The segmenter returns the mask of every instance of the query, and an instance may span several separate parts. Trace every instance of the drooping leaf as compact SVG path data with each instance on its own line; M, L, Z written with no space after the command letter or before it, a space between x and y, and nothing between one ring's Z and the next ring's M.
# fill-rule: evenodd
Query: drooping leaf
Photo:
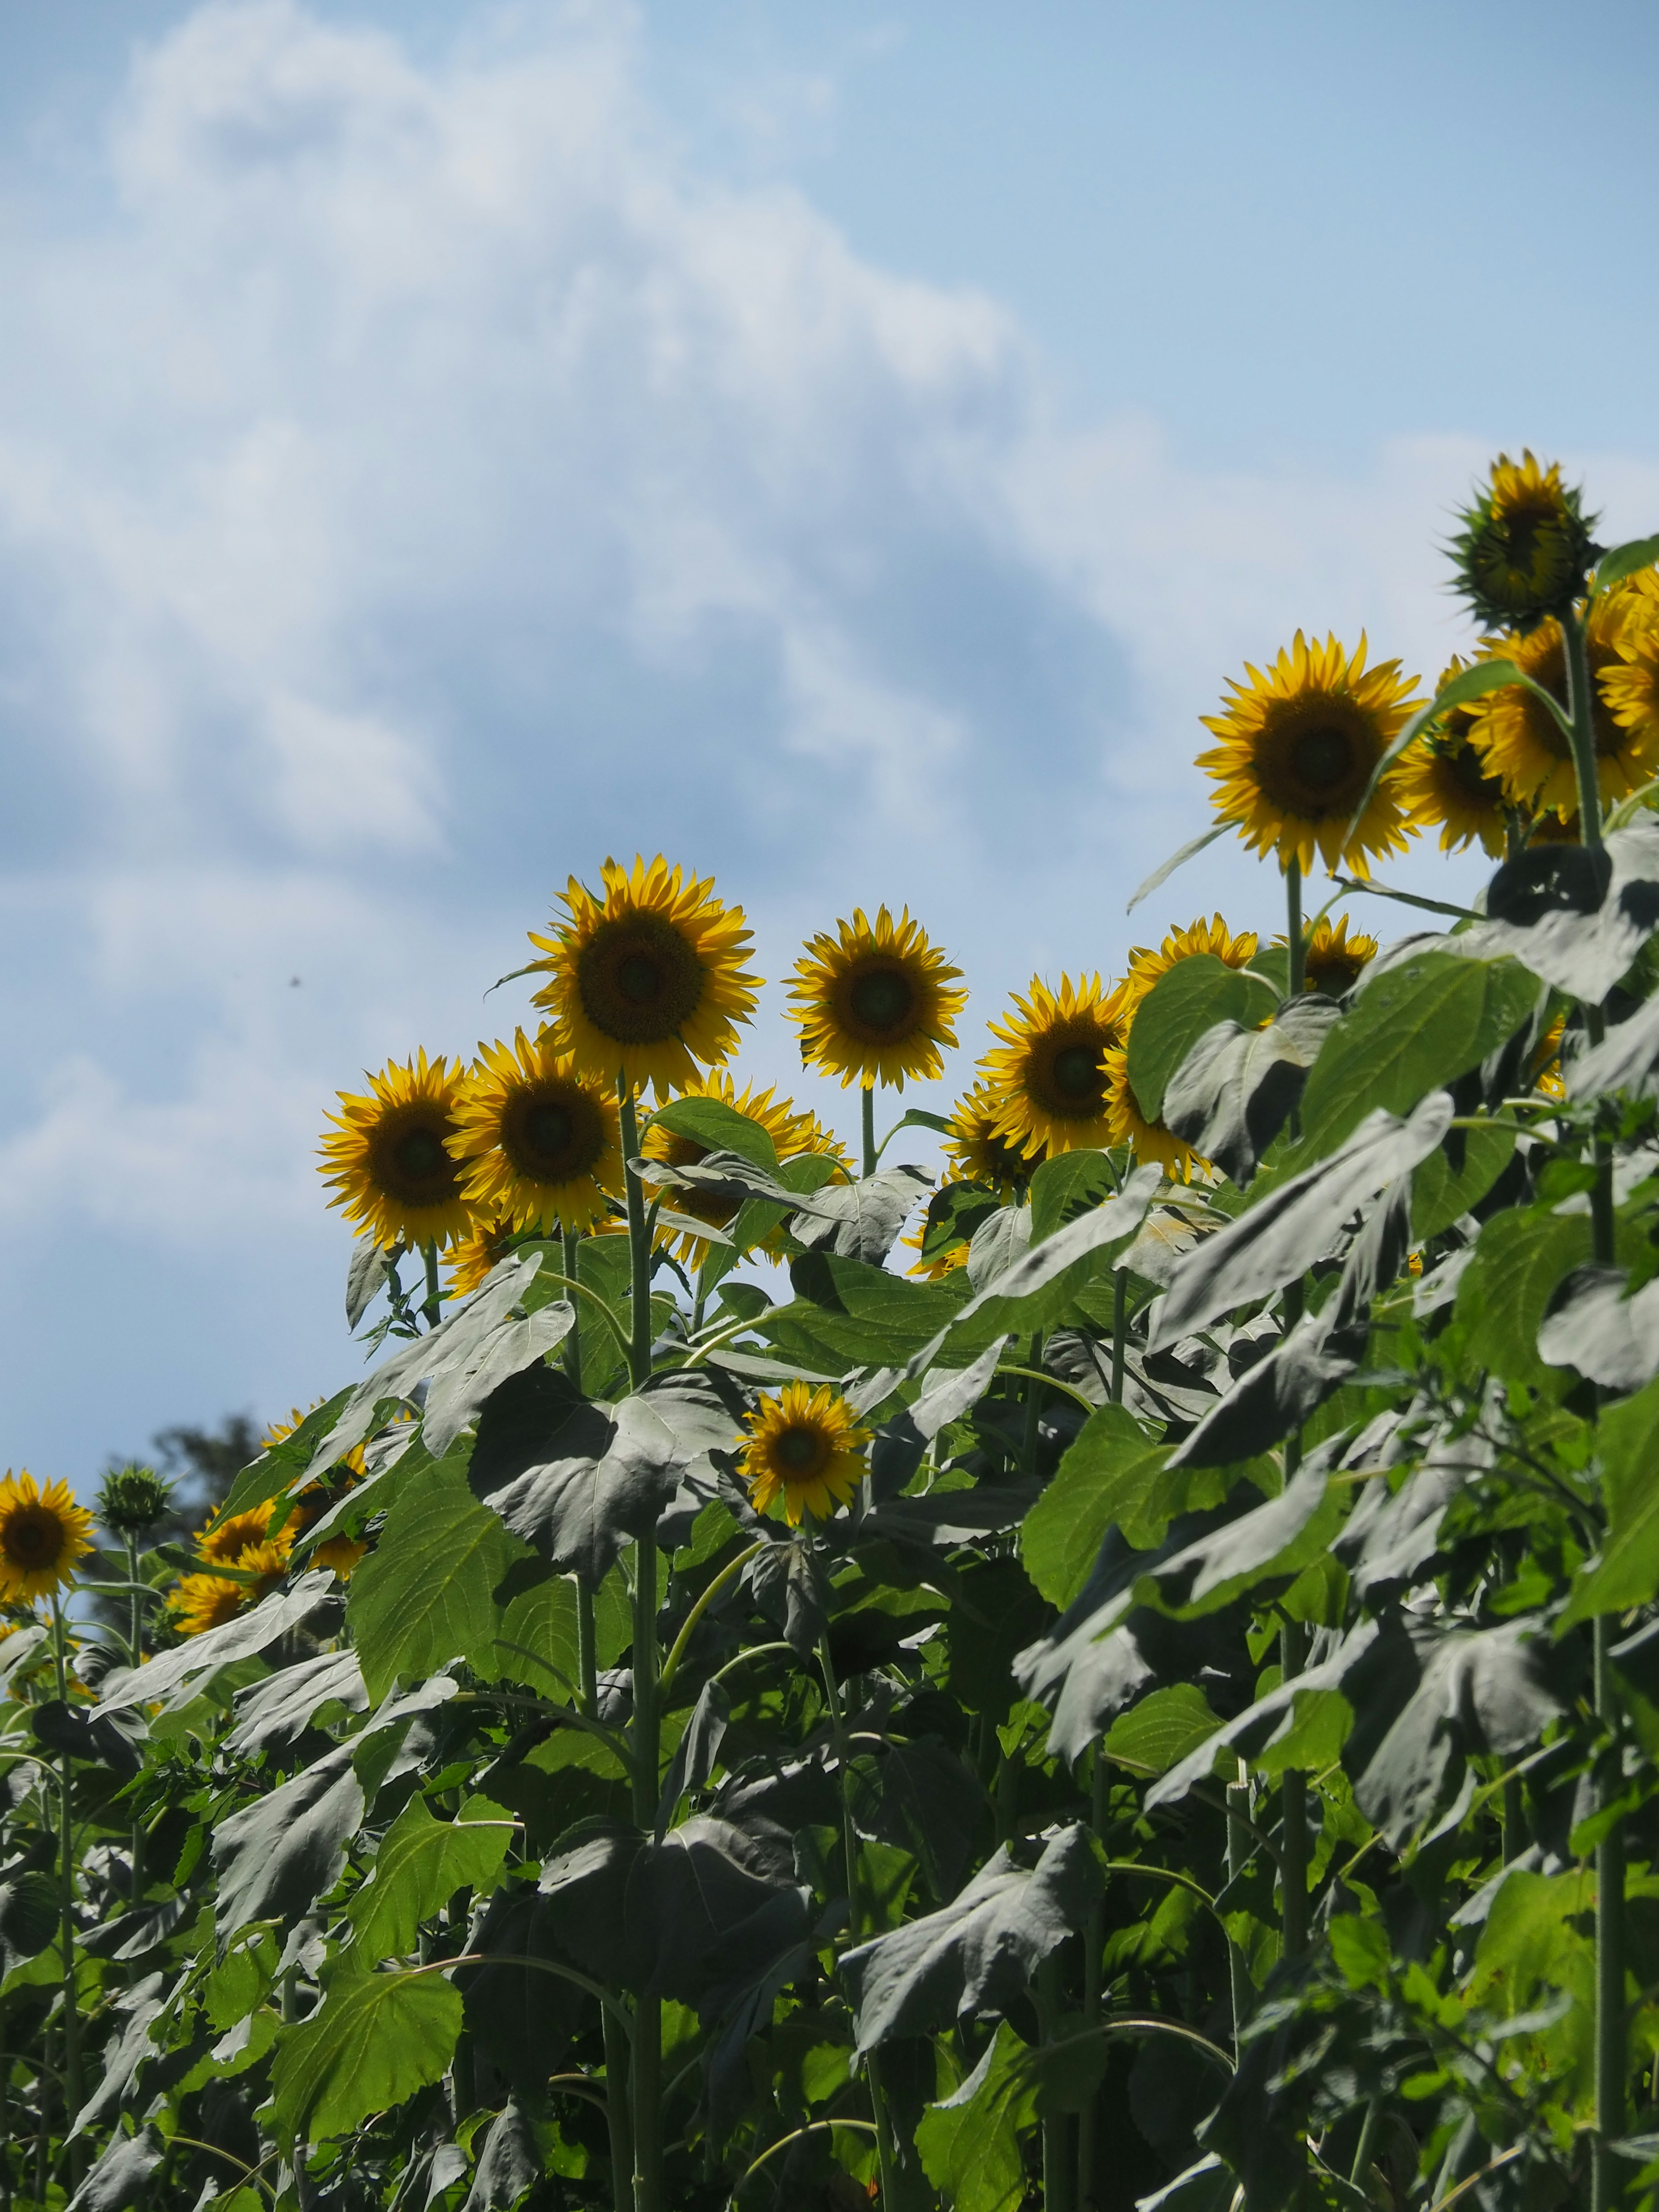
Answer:
M1314 1166L1278 1185L1218 1233L1205 1239L1181 1261L1158 1315L1151 1348L1174 1343L1231 1310L1263 1297L1298 1277L1326 1255L1350 1214L1387 1185L1407 1174L1439 1145L1452 1116L1450 1094L1437 1091L1421 1102L1404 1121L1382 1109L1368 1115L1344 1146Z
M100 1685L100 1704L108 1709L177 1700L180 1695L191 1695L206 1679L234 1662L266 1650L299 1624L326 1607L333 1613L337 1601L338 1584L331 1571L313 1571L301 1575L288 1593L275 1593L228 1622L183 1642L135 1669L115 1669Z
M1440 1526L1447 1508L1468 1485L1492 1468L1496 1448L1479 1433L1438 1437L1396 1490L1382 1480L1368 1482L1355 1510L1333 1544L1334 1555L1350 1571L1357 1595L1370 1601L1421 1580L1437 1550Z
M1413 1170L1411 1214L1413 1240L1420 1246L1441 1234L1484 1199L1515 1155L1515 1135L1508 1127L1473 1127L1458 1133L1463 1139L1462 1161L1454 1168L1446 1144L1428 1156Z
M3 1980L15 1967L42 1952L58 1933L61 1909L57 1882L45 1871L23 1869L0 1883L0 1980Z
M1198 1468L1225 1467L1261 1454L1303 1426L1354 1372L1364 1353L1368 1332L1364 1322L1344 1328L1329 1309L1306 1316L1262 1358L1247 1370L1218 1405L1209 1411L1170 1456L1171 1467Z
M369 1697L378 1702L402 1675L427 1676L453 1658L465 1657L487 1680L499 1679L497 1589L512 1563L525 1553L496 1514L475 1499L459 1470L441 1462L402 1489L390 1510L380 1542L352 1574L347 1614Z
M657 1835L659 1842L682 1796L703 1786L713 1774L732 1712L731 1696L724 1683L715 1679L705 1685L677 1746L662 1787L657 1817Z
M542 2182L546 2167L541 2126L514 2095L489 2123L463 2212L509 2212L530 2191Z
M1213 825L1182 846L1139 884L1127 902L1125 912L1133 912L1133 908L1160 886L1177 868L1224 834L1230 825L1223 821Z
M1170 1076L1164 1092L1163 1117L1171 1130L1242 1187L1250 1180L1261 1155L1282 1127L1301 1096L1307 1077L1341 1010L1330 999L1311 992L1282 1006L1265 1028L1243 1027L1229 1019L1203 1032Z
M804 1206L795 1217L794 1235L809 1249L823 1249L877 1267L887 1258L909 1212L933 1183L933 1177L921 1168L902 1164L878 1170L874 1175L850 1185L827 1185L814 1194L809 1212Z
M117 2131L70 2199L69 2212L125 2212L143 2200L145 2183L167 2159L167 2147L151 2125L145 2124L131 2136Z
M319 2008L304 2021L280 2030L271 2072L275 2109L279 2127L310 2143L347 2134L371 2113L393 2108L445 2075L464 2021L459 1992L441 1974L412 1972L339 1978L331 1984Z
M1487 890L1487 922L1477 931L1481 951L1510 954L1541 979L1591 1005L1599 1004L1631 965L1659 921L1659 824L1649 823L1610 832L1599 853L1577 846L1554 845L1528 850L1498 869Z
M29 1716L36 1741L49 1755L106 1766L125 1779L137 1775L142 1763L134 1722L127 1712L91 1712L54 1698L31 1707Z
M1026 2195L1026 2178L1018 2141L1018 2126L1031 2120L1030 2099L1018 2094L1013 2069L1025 2047L1006 2021L1000 2023L976 2068L951 2095L929 2107L915 2130L915 2144L927 2178L944 2193L952 2212L1018 2212Z
M1659 1371L1659 1279L1651 1281L1633 1295L1627 1295L1628 1277L1624 1269L1594 1265L1574 1270L1564 1279L1538 1334L1538 1353L1547 1365L1571 1366L1597 1384L1620 1390L1638 1390Z
M359 1238L353 1245L347 1278L345 1307L348 1330L354 1333L363 1316L388 1279L390 1270L388 1252L373 1237Z
M964 1878L982 1830L989 1827L989 1803L981 1783L952 1750L923 1737L890 1748L880 1755L859 1757L851 1765L854 1820L859 1834L912 1851L919 1860L928 1885L937 1898L952 1897Z
M1115 1192L1118 1178L1112 1163L1105 1153L1085 1147L1074 1149L1041 1162L1031 1176L1030 1194L1030 1243L1038 1243L1079 1215L1090 1210Z
M1143 1115L1154 1121L1164 1114L1165 1086L1209 1032L1224 1024L1240 1030L1254 1028L1273 1017L1278 996L1269 983L1247 969L1232 967L1213 954L1198 953L1177 962L1165 970L1135 1010L1127 1047L1128 1079Z
M413 1951L420 1923L433 1915L464 1885L483 1891L491 1887L505 1857L515 1824L507 1811L482 1796L467 1799L453 1821L435 1819L421 1795L411 1798L382 1839L369 1878L355 1892L346 1908L360 1948L368 1960L404 1956Z
M1145 1548L1160 1541L1169 1516L1158 1510L1167 1448L1149 1439L1139 1423L1121 1406L1108 1404L1095 1410L1065 1453L1057 1472L1021 1525L1019 1553L1031 1580L1043 1596L1062 1610L1075 1599L1087 1580L1108 1525L1121 1527L1128 1543Z
M895 2037L927 2033L953 2015L964 2019L1005 2009L1019 1996L1036 1967L1082 1923L1102 1888L1102 1875L1085 1833L1069 1826L1046 1845L1035 1869L1025 1872L1002 1845L950 1905L844 1954L841 1970L854 2008L858 2047L868 2051Z
M580 1986L549 1968L569 1966L569 1953L561 1943L550 1900L520 1882L498 1888L469 1941L468 1950L483 1961L458 1969L455 1984L464 2001L467 2025L501 2075L526 2097L537 2097L586 2017L593 2017L594 2001ZM614 1984L617 1928L611 1929L611 1953L597 1969L608 1984Z
M998 1209L980 1224L970 1242L967 1267L968 1278L975 1291L983 1291L1006 1273L1030 1249L1034 1219L1029 1208L1008 1206Z
M1659 1075L1659 994L1644 1001L1629 1018L1611 1029L1603 1041L1570 1062L1564 1073L1568 1097L1576 1102L1594 1098L1607 1091L1623 1091L1636 1096L1654 1096L1656 1075Z
M1468 1351L1470 1359L1490 1372L1509 1380L1529 1382L1546 1373L1539 1355L1538 1337L1550 1297L1564 1277L1590 1259L1591 1229L1589 1213L1562 1214L1532 1209L1505 1209L1485 1222L1473 1256L1458 1282L1455 1312L1468 1327Z
M1153 1690L1113 1724L1103 1739L1102 1752L1108 1758L1138 1772L1160 1775L1187 1756L1200 1744L1210 1739L1220 1723L1196 1684L1179 1683Z
M238 1758L295 1742L319 1711L335 1702L353 1713L366 1711L369 1701L356 1651L348 1649L323 1654L280 1671L235 1693L235 1726L226 1740L226 1749Z
M345 1863L345 1845L363 1820L364 1795L351 1763L351 1747L339 1748L302 1771L291 1780L220 1822L212 1832L211 1853L218 1885L215 1922L221 1943L246 1923L267 1917L298 1916L337 1881Z

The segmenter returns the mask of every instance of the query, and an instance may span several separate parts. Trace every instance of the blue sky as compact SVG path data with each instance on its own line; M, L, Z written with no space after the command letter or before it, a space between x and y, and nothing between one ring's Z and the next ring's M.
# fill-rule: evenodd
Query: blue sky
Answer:
M1455 502L1494 447L1531 442L1582 471L1617 536L1659 518L1659 441L1646 401L1656 338L1656 18L1642 6L1491 7L741 4L516 6L87 0L0 15L0 651L6 1054L0 1097L7 1389L0 1459L81 1482L166 1421L283 1413L356 1371L338 1309L348 1236L320 1205L312 1152L332 1091L414 1044L463 1052L526 1012L521 986L483 1000L568 874L642 846L709 871L751 914L769 990L744 1066L798 1088L779 1007L795 945L856 901L913 903L974 984L959 1082L1006 994L1033 974L1120 967L1127 944L1218 903L1237 925L1278 927L1273 876L1218 847L1127 922L1127 890L1205 819L1198 721L1243 660L1328 624L1430 677L1466 637L1434 550ZM1394 879L1467 887L1476 872L1418 853Z

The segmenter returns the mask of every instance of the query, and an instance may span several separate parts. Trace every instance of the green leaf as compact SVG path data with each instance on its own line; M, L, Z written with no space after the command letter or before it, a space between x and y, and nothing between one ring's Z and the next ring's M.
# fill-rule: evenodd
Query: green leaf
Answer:
M404 1957L415 1948L420 1923L437 1912L459 1888L491 1889L506 1855L515 1822L505 1809L483 1796L467 1799L453 1821L436 1820L418 1794L406 1805L383 1838L368 1879L355 1893L346 1908L364 1958Z
M1012 2070L1026 2047L1005 2020L998 2023L994 2039L971 2075L951 2098L929 2107L915 2128L915 2143L928 2180L944 2193L952 2212L1018 2212L1025 2197L1025 2176L1018 2136L1020 2125L1030 2125L1034 2117L1030 2098L1016 2094Z
M558 1699L572 1694L580 1677L578 1600L574 1579L534 1558L517 1561L495 1594L501 1610L497 1635L501 1674L507 1679L524 1681L541 1694Z
M1534 1009L1541 989L1537 979L1516 961L1465 959L1455 954L1429 951L1413 957L1370 982L1327 1041L1309 1077L1302 1102L1303 1127L1310 1153L1316 1158L1338 1146L1375 1108L1406 1115L1428 1094L1474 1067L1509 1038Z
M1415 1242L1424 1244L1449 1227L1483 1199L1510 1162L1516 1140L1512 1130L1494 1127L1464 1131L1463 1164L1455 1172L1445 1148L1435 1151L1413 1171L1411 1206L1412 1233Z
M1150 1548L1162 1540L1169 1513L1156 1510L1168 1449L1148 1437L1139 1423L1123 1407L1109 1403L1092 1413L1063 1456L1056 1474L1022 1523L1019 1539L1021 1558L1028 1575L1041 1594L1062 1612L1076 1598L1087 1580L1106 1528L1115 1522L1136 1548Z
M1135 1011L1127 1046L1127 1077L1143 1115L1151 1121L1161 1115L1165 1086L1198 1041L1218 1022L1231 1021L1248 1029L1270 1019L1278 1002L1271 985L1249 969L1231 968L1214 954L1194 954L1176 963L1161 975Z
M1218 1717L1211 1710L1202 1692L1193 1683L1176 1683L1153 1691L1115 1723L1103 1737L1101 1748L1105 1756L1141 1774L1162 1774L1192 1753L1222 1725Z
M772 1138L760 1124L721 1101L710 1097L686 1097L674 1101L653 1113L650 1125L690 1140L709 1152L733 1152L752 1164L775 1173L779 1160Z
M1603 1410L1597 1428L1597 1450L1609 1523L1599 1557L1579 1571L1563 1625L1650 1602L1659 1591L1659 1483L1655 1482L1656 1447L1659 1445L1659 1378L1633 1396Z
M1459 1284L1455 1309L1458 1322L1468 1323L1466 1352L1470 1362L1509 1381L1539 1382L1548 1373L1537 1352L1537 1337L1549 1298L1564 1276L1591 1257L1591 1225L1588 1212L1562 1215L1536 1211L1504 1211L1485 1223L1474 1254Z
M1414 714L1378 760L1348 825L1344 842L1346 847L1354 835L1384 775L1417 738L1456 707L1524 679L1513 662L1506 659L1481 660L1464 670L1430 702Z
M1157 889L1179 867L1223 835L1231 824L1222 821L1188 842L1156 868L1138 887L1127 903L1126 912L1133 912L1135 907Z
M317 2014L281 2033L271 2071L277 2130L312 2142L346 2134L370 2115L401 2105L418 2090L443 2078L464 2021L460 1994L440 1974L415 1972L336 1979Z
M510 1534L497 1515L476 1501L459 1472L442 1463L401 1492L392 1508L379 1544L352 1576L347 1615L371 1699L377 1704L402 1674L422 1679L454 1658L465 1658L487 1681L500 1679L502 1660L495 1643L501 1628L495 1593L514 1560L527 1556L527 1549Z
M1044 1161L1036 1169L1030 1183L1030 1243L1038 1243L1077 1215L1113 1195L1119 1180L1106 1153L1083 1147Z
M1606 553L1598 563L1591 586L1590 597L1595 598L1659 561L1659 535L1628 542Z
M1352 1988L1386 1988L1389 1972L1390 1948L1388 1934L1379 1919L1351 1912L1334 1914L1328 1928L1332 1952L1340 1972Z

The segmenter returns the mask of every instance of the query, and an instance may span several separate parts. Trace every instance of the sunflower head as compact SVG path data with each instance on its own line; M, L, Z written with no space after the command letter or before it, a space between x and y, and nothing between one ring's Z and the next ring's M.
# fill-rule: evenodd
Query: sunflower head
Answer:
M15 1474L9 1469L0 1483L0 1602L27 1603L67 1585L73 1578L76 1559L92 1549L93 1516L77 1504L67 1484L59 1480L41 1486L26 1468Z
M1474 742L1483 756L1488 773L1499 776L1513 804L1536 815L1553 810L1565 821L1576 820L1578 809L1577 775L1570 741L1540 698L1520 686L1511 684L1474 703ZM1618 693L1609 689L1632 665L1626 655L1646 629L1640 599L1615 591L1590 604L1585 623L1585 649L1591 678L1591 717L1600 796L1606 805L1650 780L1659 764L1659 715L1622 720L1613 709ZM1567 697L1565 650L1561 625L1551 617L1528 632L1503 639L1499 649L1523 674L1565 703Z
M967 1265L969 1255L969 1242L964 1238L959 1238L931 1254L925 1251L928 1224L924 1220L915 1230L899 1239L902 1245L916 1252L919 1256L908 1270L908 1274L930 1281L939 1280Z
M275 1539L249 1546L225 1565L234 1565L239 1576L250 1577L250 1580L234 1580L211 1569L184 1577L168 1596L168 1607L177 1614L179 1629L185 1635L197 1635L220 1625L258 1603L284 1580L289 1568L289 1547Z
M173 1486L154 1469L134 1462L107 1472L96 1499L97 1520L106 1528L123 1536L140 1534L165 1520L170 1508Z
M272 1509L267 1504L233 1515L215 1514L194 1540L198 1557L214 1565L239 1566L246 1554L273 1540L286 1548L287 1528L278 1539L271 1540L268 1534Z
M1033 977L1028 997L1015 996L1013 1012L990 1030L1002 1042L987 1055L981 1072L1002 1102L998 1132L1021 1151L1043 1146L1049 1155L1110 1141L1106 1055L1122 1041L1132 996L1122 984L1108 994L1096 975L1081 976L1076 986L1064 975L1057 994Z
M1255 933L1231 933L1218 913L1208 922L1201 917L1188 927L1170 929L1157 949L1139 948L1131 951L1127 988L1133 1000L1138 1003L1163 975L1185 958L1207 953L1235 969L1243 968L1257 951L1258 939Z
M1450 708L1422 743L1413 747L1401 764L1400 796L1413 822L1426 830L1439 827L1441 850L1450 852L1478 842L1490 855L1501 858L1506 849L1509 797L1501 777L1490 771L1482 748L1473 735L1479 725L1475 706L1465 705ZM1462 659L1455 655L1437 681L1437 692L1443 690L1467 668Z
M843 1147L810 1110L798 1110L788 1098L779 1098L773 1085L761 1091L748 1085L740 1091L727 1071L719 1070L687 1085L681 1097L713 1099L760 1126L770 1139L780 1163L809 1153L830 1157L850 1179L851 1160ZM727 1231L741 1210L742 1202L709 1192L684 1188L664 1191L672 1212ZM695 1166L708 1155L708 1146L654 1120L641 1141L642 1158L672 1167ZM676 1233L669 1245L690 1268L699 1267L710 1249L708 1241L689 1231ZM779 1231L773 1231L762 1239L761 1249L777 1253L784 1249Z
M781 1497L789 1524L799 1527L805 1515L824 1521L855 1495L865 1469L860 1452L872 1433L860 1425L853 1409L832 1386L786 1382L778 1396L764 1395L746 1420L750 1436L740 1457L741 1472L750 1486L754 1509L765 1514Z
M803 1063L841 1076L843 1087L856 1080L866 1087L878 1083L902 1089L906 1076L929 1080L942 1073L942 1049L956 1048L954 1020L967 1001L967 991L957 985L962 971L950 963L905 909L896 923L884 905L872 923L861 909L837 925L837 936L821 933L805 944L791 986L790 1017L799 1025Z
M988 1083L976 1084L954 1107L945 1141L945 1151L963 1180L985 1184L1004 1200L1021 1193L1048 1155L1047 1145L1040 1139L1016 1139L1005 1132L1004 1122L1009 1102L1005 1093Z
M1382 754L1420 702L1412 696L1416 679L1402 678L1397 660L1367 670L1364 636L1352 656L1332 635L1322 647L1300 633L1265 673L1247 664L1248 684L1229 683L1232 695L1220 715L1201 718L1221 743L1199 758L1214 781L1218 819L1239 824L1248 847L1309 870L1316 849L1332 872L1343 861L1358 876L1368 873L1368 857L1403 849L1408 839L1396 768L1383 775L1346 843L1348 828Z
M463 1084L462 1070L441 1057L430 1062L422 1049L412 1061L368 1075L369 1091L364 1095L339 1094L343 1111L328 1118L333 1125L322 1142L322 1171L333 1194L329 1202L341 1207L350 1222L381 1245L445 1246L466 1235L471 1218L460 1189L459 1170L448 1148Z
M1350 934L1347 917L1342 916L1334 925L1327 919L1320 919L1308 938L1304 951L1304 989L1337 998L1350 991L1379 949L1377 939L1358 932Z
M636 1091L652 1084L660 1099L695 1078L698 1063L719 1065L737 1048L737 1024L750 1018L760 980L741 966L752 947L742 911L714 897L712 879L691 880L659 855L648 866L638 856L631 871L608 859L602 868L602 890L595 894L573 877L562 897L568 915L548 937L532 933L531 941L546 956L532 964L549 976L533 1002L550 1012L555 1049L571 1057L575 1073L610 1089L620 1081Z
M1517 463L1501 453L1460 518L1461 529L1452 542L1456 588L1482 625L1526 633L1571 605L1582 592L1596 552L1592 536L1595 518L1583 516L1581 489L1564 485L1559 463L1542 467L1528 449Z
M470 1234L452 1249L447 1297L453 1301L471 1295L515 1243L521 1233L511 1220L499 1215L492 1219L478 1219Z
M1105 1066L1109 1142L1115 1146L1128 1147L1140 1164L1157 1164L1171 1177L1189 1180L1196 1160L1191 1148L1172 1133L1163 1121L1148 1119L1141 1108L1129 1079L1127 1047L1115 1048L1107 1054Z
M577 1075L571 1056L556 1051L550 1031L544 1029L532 1042L518 1030L514 1043L480 1047L479 1059L459 1094L448 1147L461 1173L463 1196L480 1218L507 1218L517 1229L549 1234L557 1228L586 1229L610 1207L609 1190L621 1188L623 1168L618 1109L611 1089Z
M1648 568L1611 593L1612 611L1619 618L1618 660L1602 668L1599 679L1600 695L1614 722L1623 728L1644 759L1659 757L1659 569Z

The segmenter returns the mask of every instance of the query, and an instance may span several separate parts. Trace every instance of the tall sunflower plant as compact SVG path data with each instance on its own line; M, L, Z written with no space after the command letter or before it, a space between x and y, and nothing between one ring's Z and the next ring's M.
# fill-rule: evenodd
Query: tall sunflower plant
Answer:
M112 1472L94 1510L21 1473L0 1484L0 2194L20 2205L648 2212L1438 2212L1641 2205L1659 2180L1659 541L1607 551L1559 468L1499 457L1449 547L1473 633L1428 700L1397 662L1304 632L1224 686L1202 757L1217 818L1279 873L1260 915L1173 923L1109 972L1088 948L1012 995L946 1115L903 1104L902 1086L945 1078L967 1003L963 976L908 909L855 910L805 945L784 1007L805 1066L860 1096L844 1133L732 1065L762 1001L742 909L665 858L573 878L532 945L513 1036L391 1064L341 1097L322 1144L326 1193L356 1232L346 1312L368 1356L360 1382L283 1420L188 1547L151 1544L168 1503L148 1469ZM1382 942L1379 867L1418 835L1494 866L1473 902L1413 896L1409 935ZM904 1154L913 1132L938 1139L936 1174Z

